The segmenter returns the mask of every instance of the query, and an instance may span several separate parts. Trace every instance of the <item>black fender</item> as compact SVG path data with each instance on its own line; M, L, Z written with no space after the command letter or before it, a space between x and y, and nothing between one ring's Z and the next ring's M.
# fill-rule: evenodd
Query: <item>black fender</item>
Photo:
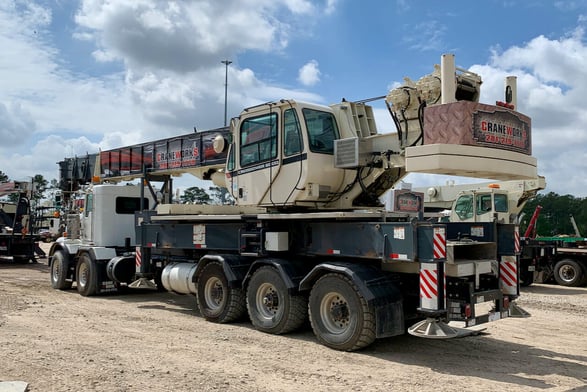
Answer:
M242 282L253 261L250 257L240 256L241 255L219 254L213 255L206 255L200 258L197 264L196 270L194 274L194 283L199 277L204 266L211 262L219 262L222 266L230 288L241 288Z
M276 258L264 258L255 260L250 267L243 281L243 288L247 287L249 281L256 270L263 266L270 266L276 269L287 287L288 293L294 295L300 293L299 285L305 275L308 273L309 269L304 267L301 263L298 263L288 260Z
M373 308L376 318L376 336L379 338L405 334L405 326L403 306L403 296L398 284L390 275L375 267L365 264L341 262L326 262L315 266L300 282L300 291L310 290L317 280L323 275L329 273L338 273L346 276L351 279L367 302L369 306Z

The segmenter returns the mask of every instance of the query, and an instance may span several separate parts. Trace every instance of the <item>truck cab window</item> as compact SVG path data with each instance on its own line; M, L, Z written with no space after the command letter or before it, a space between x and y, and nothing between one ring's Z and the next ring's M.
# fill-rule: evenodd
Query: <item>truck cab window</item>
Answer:
M492 209L492 195L490 194L487 194L483 195L479 195L477 198L477 215L478 215L484 214L491 211Z
M92 194L88 194L87 196L86 194L86 199L84 205L84 216L88 218L89 214L93 209L93 196Z
M508 212L508 196L504 194L494 194L494 200L495 206L494 208L496 212Z
M134 197L116 197L115 212L118 214L133 214L137 211L141 211L141 199ZM143 198L143 206L145 210L149 210L149 202L147 198Z
M329 154L334 154L334 140L339 139L339 133L334 116L330 113L306 108L303 111L306 127L308 131L308 135L310 150L313 152Z
M284 112L284 156L290 156L299 153L303 151L303 143L302 136L300 130L300 125L296 113L294 109L289 109Z
M276 158L277 154L277 113L270 113L261 116L247 119L241 124L240 133L240 161L241 167L248 166L271 159Z
M469 219L473 217L473 199L472 195L463 195L457 199L455 207L455 211L461 220Z
M226 162L226 168L227 172L231 172L231 171L235 170L234 148L234 143L229 146L228 154Z

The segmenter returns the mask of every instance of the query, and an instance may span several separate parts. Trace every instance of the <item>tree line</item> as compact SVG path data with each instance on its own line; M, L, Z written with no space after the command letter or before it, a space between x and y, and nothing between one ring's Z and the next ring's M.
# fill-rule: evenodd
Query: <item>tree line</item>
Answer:
M553 192L543 194L539 194L535 197L526 203L520 215L520 233L524 233L537 206L540 205L542 208L536 224L536 230L537 236L549 236L566 235L575 236L575 230L572 223L571 217L573 217L579 230L580 236L587 237L587 198L577 198L570 195L559 195Z

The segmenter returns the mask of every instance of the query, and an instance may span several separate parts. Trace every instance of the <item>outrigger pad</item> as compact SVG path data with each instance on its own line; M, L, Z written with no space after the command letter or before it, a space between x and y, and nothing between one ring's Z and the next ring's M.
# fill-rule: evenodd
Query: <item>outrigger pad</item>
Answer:
M419 337L437 339L445 339L457 337L459 335L457 330L444 322L437 319L432 318L428 318L415 324L408 329L409 334Z
M155 289L158 287L153 282L145 278L141 278L137 280L128 285L128 287L133 288L146 288Z
M526 318L531 316L531 314L523 309L515 303L511 303L509 307L509 316L515 318Z

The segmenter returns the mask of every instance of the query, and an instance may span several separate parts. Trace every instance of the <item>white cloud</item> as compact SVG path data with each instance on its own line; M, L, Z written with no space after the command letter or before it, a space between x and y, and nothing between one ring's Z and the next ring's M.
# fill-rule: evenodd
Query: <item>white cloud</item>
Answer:
M335 12L338 4L339 0L326 0L326 4L325 13L327 14L331 14Z
M21 105L17 103L13 103L6 105L0 102L0 140L2 140L2 149L8 150L24 143L25 140L35 131L36 127L35 123L31 116L27 111L23 109Z
M231 0L219 2L163 2L151 0L123 1L83 0L75 16L78 26L71 28L72 37L87 45L95 44L94 59L102 63L110 63L108 74L93 77L73 72L63 58L48 28L53 24L52 13L44 1L18 1L0 3L0 44L4 48L0 60L0 77L3 82L0 92L0 133L3 141L0 145L0 169L12 178L21 178L39 173L55 179L57 170L55 162L73 154L81 154L191 132L194 125L200 130L219 127L223 124L224 92L224 68L218 59L227 58L236 60L229 68L228 104L230 116L247 106L283 97L321 102L322 98L317 95L269 84L258 79L252 69L238 67L237 56L240 52L282 50L288 43L292 15L308 15L313 9L309 1ZM17 142L19 150L13 148Z
M587 94L587 75L584 71L587 60L587 47L584 42L583 30L579 28L572 35L556 40L548 39L543 36L536 37L523 46L515 46L501 52L494 51L489 64L471 67L471 70L483 76L482 94L481 101L492 102L503 99L504 79L506 75L516 75L518 88L518 110L532 118L532 134L533 154L538 160L538 172L546 177L547 191L584 197L587 197L587 178L576 173L587 173L587 163L585 149L587 142L587 115L584 109L584 98Z
M298 80L305 86L312 86L316 84L320 81L320 77L321 73L319 69L319 63L315 60L311 60L299 69L298 76Z
M280 49L287 45L287 24L275 18L267 17L272 3L261 1L256 7L250 1L196 2L162 2L154 0L144 0L129 2L125 0L114 0L106 2L98 0L84 0L75 19L81 29L94 35L98 46L100 59L116 58L124 61L128 66L168 70L180 73L190 72L216 64L219 58L224 58L228 55L250 50L268 51L274 49ZM291 12L304 12L310 3L299 1L286 1Z

